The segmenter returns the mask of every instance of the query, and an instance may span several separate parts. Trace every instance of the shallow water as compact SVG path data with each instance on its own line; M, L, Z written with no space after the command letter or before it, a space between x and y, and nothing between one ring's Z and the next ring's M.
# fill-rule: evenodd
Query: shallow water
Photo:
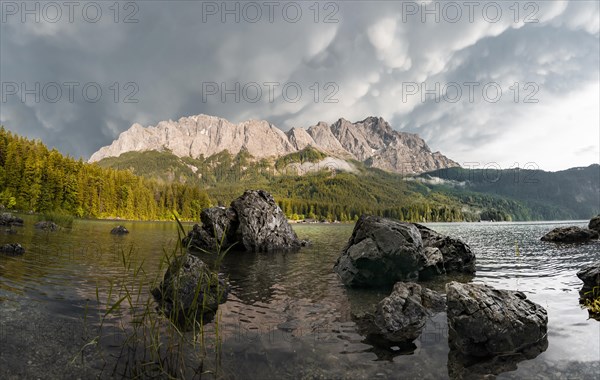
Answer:
M231 254L225 257L222 269L229 277L232 290L227 302L220 307L219 334L222 340L217 378L269 379L292 378L400 378L439 379L448 378L449 354L446 317L443 312L432 317L412 349L383 347L366 340L357 330L352 316L373 310L379 300L389 294L389 290L352 290L344 288L331 268L351 233L353 225L293 225L299 236L311 240L313 245L297 253L255 254ZM111 284L128 283L134 281L124 273L120 252L131 253L133 268L141 264L149 279L162 274L159 264L165 251L171 252L177 237L175 223L124 222L131 234L120 237L108 234L115 222L97 221L76 221L73 229L49 233L33 230L33 217L26 217L26 226L13 236L0 232L0 244L19 241L28 251L21 257L0 257L0 378L110 377L114 352L118 340L102 339L92 354L85 348L82 361L80 351L93 335L99 309L96 300L97 289L101 300L106 299ZM477 272L474 278L462 278L504 289L521 290L532 300L547 308L549 319L548 349L532 360L523 360L499 374L497 378L576 379L600 378L600 322L588 319L588 313L579 306L577 293L582 284L575 274L583 265L600 259L600 242L581 245L563 246L541 242L538 238L557 225L586 225L582 222L547 223L478 223L430 224L432 229L466 240L477 255ZM444 278L426 285L442 291ZM143 294L147 294L148 280L142 286ZM206 326L208 332L215 330L212 323Z

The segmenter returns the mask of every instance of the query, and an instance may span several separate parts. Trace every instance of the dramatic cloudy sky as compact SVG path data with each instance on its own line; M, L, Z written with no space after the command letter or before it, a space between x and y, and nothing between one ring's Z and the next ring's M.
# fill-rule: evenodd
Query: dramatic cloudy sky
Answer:
M371 115L383 116L396 129L420 134L435 149L466 166L496 163L504 169L516 163L553 171L600 162L599 1L529 2L454 2L430 3L356 1L340 2L251 3L228 2L229 15L220 2L178 1L120 2L118 15L113 1L93 3L77 2L72 9L62 3L29 2L32 13L27 13L20 2L2 1L0 26L0 78L2 82L1 123L14 132L43 141L73 156L86 158L103 145L108 144L135 121L145 125L201 113L224 117L235 122L250 119L266 119L283 129L310 126L321 120L331 122L341 117L355 121ZM235 100L235 85L240 84L239 101ZM438 88L441 98L430 94ZM225 89L234 90L221 98Z

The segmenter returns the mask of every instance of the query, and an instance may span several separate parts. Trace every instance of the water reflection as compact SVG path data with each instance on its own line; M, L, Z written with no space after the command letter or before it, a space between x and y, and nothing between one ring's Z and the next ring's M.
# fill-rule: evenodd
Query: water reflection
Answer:
M587 311L580 308L578 291L582 284L575 274L581 266L600 259L600 242L579 246L560 246L539 241L539 236L560 224L532 224L497 223L493 224L430 224L434 230L461 238L470 244L477 256L477 274L458 280L482 282L498 288L525 291L530 299L549 310L548 349L534 356L500 358L492 363L472 363L456 357L448 348L446 314L441 312L428 320L419 338L408 347L390 346L361 334L353 316L373 311L379 301L390 293L391 289L362 290L345 288L331 269L351 233L352 225L293 225L299 237L313 241L312 247L293 253L254 254L232 253L224 258L222 270L230 279L232 290L227 302L219 308L219 333L221 337L220 378L397 378L399 373L404 378L439 379L463 376L467 373L494 373L500 378L530 378L542 374L559 377L573 371L581 378L594 378L599 372L600 338L600 323L588 319ZM22 257L0 257L0 377L40 378L55 377L109 377L102 369L103 361L94 359L85 352L85 362L70 363L88 337L82 318L87 309L90 317L99 313L105 305L95 305L96 289L103 300L107 298L110 283L135 285L123 269L121 252L131 253L133 265L142 265L148 278L141 291L147 293L151 280L164 273L159 264L165 251L171 252L176 242L177 233L174 223L122 223L131 233L125 236L109 235L115 223L76 221L73 229L49 233L33 230L34 217L26 217L26 226L17 229L17 234L0 233L0 244L19 242L28 250ZM443 292L446 278L438 278L422 285ZM118 340L112 338L99 342L109 353ZM211 335L216 327L214 323L206 325L206 334ZM214 368L216 363L207 363L207 368ZM215 348L209 344L208 353Z

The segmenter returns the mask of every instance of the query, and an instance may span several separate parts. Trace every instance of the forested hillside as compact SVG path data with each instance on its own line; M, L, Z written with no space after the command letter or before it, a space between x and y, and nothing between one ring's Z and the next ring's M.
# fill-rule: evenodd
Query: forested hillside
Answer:
M184 219L198 219L200 210L210 205L207 194L198 187L182 185L175 182L166 184L136 176L129 171L111 169L85 163L63 155L54 149L50 150L40 142L16 136L2 127L0 131L0 205L9 209L38 212L60 212L81 217L144 219L171 219L173 209Z
M442 179L441 185L431 187L456 196L463 201L468 201L471 193L480 193L491 194L512 199L517 199L528 209L528 214L519 216L518 219L544 219L548 220L569 219L588 219L600 212L600 165L594 164L587 167L576 168L555 172L547 172L540 170L514 169L505 170L485 169L470 170L459 168L444 169L421 175L420 178L429 178L434 177Z

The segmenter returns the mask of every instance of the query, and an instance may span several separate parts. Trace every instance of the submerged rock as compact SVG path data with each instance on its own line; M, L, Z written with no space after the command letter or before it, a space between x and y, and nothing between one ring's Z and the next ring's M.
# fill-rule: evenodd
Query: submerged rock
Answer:
M10 256L16 256L21 255L25 253L25 250L20 244L16 243L10 243L12 244L8 244L0 245L0 253Z
M55 223L51 221L40 221L36 223L35 223L34 227L37 229L40 229L50 231L55 231L59 229L59 226Z
M600 215L597 215L591 219L588 225L588 229L593 230L599 233L600 233Z
M464 284L456 282L452 282L446 285L447 299L447 310L449 333L449 346L463 355L478 357L488 357L523 352L533 345L542 344L547 340L547 313L545 309L527 299L524 293L516 291L498 290L484 284Z
M445 301L443 296L436 292L411 282L397 282L390 295L382 300L378 305L374 315L366 315L360 323L362 332L373 340L373 336L380 337L388 342L407 343L411 342L419 337L426 322L426 318L436 312L445 311Z
M393 284L399 281L418 279L419 271L425 266L427 259L423 252L421 237L417 228L412 224L379 217L362 215L359 219L345 248L335 264L334 269L347 286L380 286Z
M120 225L113 228L110 233L114 235L122 235L127 234L130 232L123 226Z
M190 254L186 254L176 258L169 266L159 287L152 290L153 295L158 303L160 309L176 323L185 329L191 329L195 323L209 321L217 310L219 304L226 302L228 291L228 286L225 280L212 270L200 259Z
M0 216L0 226L23 226L24 222L21 218L15 216L10 213L1 213Z
M415 224L421 235L424 247L438 248L443 256L443 267L446 273L474 273L476 260L475 255L467 244L458 239L443 235L424 226L419 224Z
M196 225L193 228L183 240L183 244L192 248L198 248L208 250L214 250L223 237L223 248L234 245L235 250L256 251L295 250L307 244L307 242L299 240L281 209L270 194L263 190L248 190L243 195L232 202L230 208L216 207L206 209L201 213L202 226Z
M549 232L541 238L542 241L546 241L562 243L571 243L586 242L594 239L598 239L599 233L593 230L586 229L574 226L568 227L559 227L555 228Z

